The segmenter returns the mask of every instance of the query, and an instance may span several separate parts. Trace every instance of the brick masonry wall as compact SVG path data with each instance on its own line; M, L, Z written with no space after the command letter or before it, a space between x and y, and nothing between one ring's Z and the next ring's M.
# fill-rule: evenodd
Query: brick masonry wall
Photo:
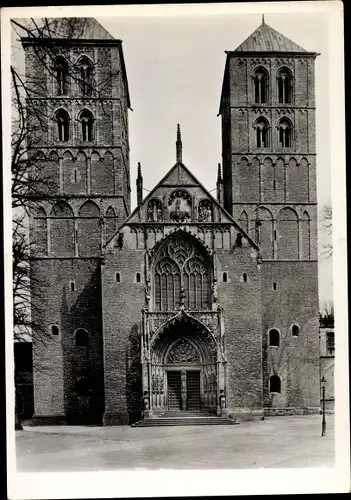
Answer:
M129 423L129 417L128 413L141 411L141 385L140 344L141 330L141 310L145 303L144 278L144 252L139 250L130 251L117 248L113 254L107 254L102 274L103 296L104 365L105 369L105 412L104 421L105 425ZM141 283L136 282L136 272L141 274ZM120 273L120 283L116 282L116 272Z
M261 274L262 278L262 310L263 354L265 406L282 407L319 407L319 336L317 262L263 262ZM275 372L281 379L281 394L269 395L268 379ZM268 347L268 331L275 327L280 333L280 347ZM299 325L299 335L295 338L290 327L294 324ZM273 283L276 283L276 290L273 290Z
M33 342L35 416L50 416L65 415L72 418L78 413L89 412L92 419L100 419L103 412L103 375L100 272L98 261L93 259L45 259L35 261L32 268L36 278L36 295L40 299L38 320L44 325L47 333L42 341L34 335ZM77 393L76 386L77 378L89 375L91 383L91 394L82 398ZM88 335L88 348L75 347L75 331L80 328L85 329ZM51 335L51 325L58 325L59 335ZM71 290L71 282L74 282L75 290Z
M227 399L228 411L234 415L262 408L262 358L261 335L262 330L261 323L262 318L260 274L257 265L255 256L250 255L250 249L234 247L231 251L217 250L217 262L219 302L223 309L226 343L226 353L228 362L227 369ZM225 270L228 274L228 282L224 284L222 276ZM243 281L243 272L247 273L247 283Z

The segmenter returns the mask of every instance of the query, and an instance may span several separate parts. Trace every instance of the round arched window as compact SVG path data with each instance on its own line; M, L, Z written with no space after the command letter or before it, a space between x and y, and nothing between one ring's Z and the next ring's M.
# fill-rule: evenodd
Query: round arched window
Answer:
M269 345L278 347L280 344L280 334L278 330L276 329L271 329L269 332Z
M300 329L298 325L297 324L293 324L291 328L292 336L299 336Z
M89 344L88 334L86 330L82 329L78 329L75 334L75 343L76 347L87 347Z

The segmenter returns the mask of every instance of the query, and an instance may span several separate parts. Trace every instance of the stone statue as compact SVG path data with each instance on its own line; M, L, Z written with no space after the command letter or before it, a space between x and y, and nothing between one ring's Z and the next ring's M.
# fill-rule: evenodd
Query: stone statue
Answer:
M211 222L212 220L212 212L210 202L205 202L201 203L200 201L199 208L199 221L202 222Z
M148 209L148 221L153 221L153 208L151 204L149 202Z
M149 282L147 282L145 286L145 294L147 302L149 302L151 298L151 288Z
M218 300L218 293L217 284L215 281L212 286L212 291L213 301L215 304Z

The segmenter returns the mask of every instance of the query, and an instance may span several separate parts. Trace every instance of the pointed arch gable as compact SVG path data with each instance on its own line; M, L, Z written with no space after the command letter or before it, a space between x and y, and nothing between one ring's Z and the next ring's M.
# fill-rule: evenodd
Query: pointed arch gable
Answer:
M154 348L155 345L161 340L162 336L167 336L170 330L176 325L180 323L187 323L192 325L195 327L194 331L198 330L205 334L210 343L211 349L215 351L217 344L216 338L209 328L202 322L197 318L195 318L190 314L183 310L181 310L173 316L167 320L157 329L152 337L150 344L150 348Z

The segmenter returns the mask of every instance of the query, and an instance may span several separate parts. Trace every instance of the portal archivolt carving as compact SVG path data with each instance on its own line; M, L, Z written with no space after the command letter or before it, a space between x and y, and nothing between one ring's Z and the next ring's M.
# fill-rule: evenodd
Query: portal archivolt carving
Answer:
M187 338L182 338L174 344L171 349L167 357L167 362L171 364L179 364L190 363L195 364L200 362L200 358L199 354L193 345L189 341Z

